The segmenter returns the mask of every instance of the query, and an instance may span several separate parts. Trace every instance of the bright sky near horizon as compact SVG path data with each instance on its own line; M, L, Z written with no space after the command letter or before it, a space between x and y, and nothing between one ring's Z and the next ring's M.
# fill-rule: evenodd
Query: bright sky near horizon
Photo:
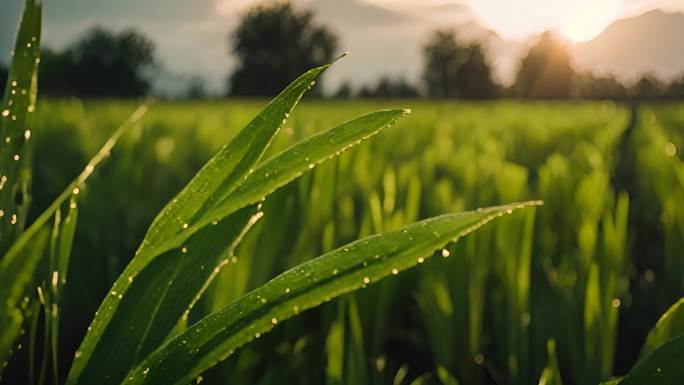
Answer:
M437 6L449 4L459 4L467 6L476 19L505 38L512 39L523 39L547 30L553 30L575 42L588 41L599 35L608 25L620 18L631 16L637 13L657 8L684 11L684 0L360 0L364 2L389 7L424 6ZM260 0L218 0L217 10L225 16L241 11ZM316 0L298 0L302 3L310 2Z
M505 83L510 82L525 39L548 29L556 30L571 40L580 41L593 38L616 19L632 16L657 8L669 11L684 11L684 0L290 0L296 4L315 8L320 21L331 27L340 38L340 49L354 53L345 64L329 75L325 83L331 88L345 80L353 79L355 85L371 82L384 75L407 77L408 81L420 82L421 47L431 30L475 21L494 31L503 38L490 54L499 80ZM133 28L145 34L155 43L157 56L163 68L156 76L165 87L184 87L184 80L197 74L205 79L211 89L219 91L223 88L227 74L234 69L236 62L230 51L230 36L244 11L258 2L275 0L61 0L45 2L44 21L45 46L60 49L77 40L85 30L97 25L114 30ZM7 63L20 13L24 0L3 0L3 10L0 14L0 64ZM469 30L482 34L482 28L476 27ZM467 34L468 28L459 31Z

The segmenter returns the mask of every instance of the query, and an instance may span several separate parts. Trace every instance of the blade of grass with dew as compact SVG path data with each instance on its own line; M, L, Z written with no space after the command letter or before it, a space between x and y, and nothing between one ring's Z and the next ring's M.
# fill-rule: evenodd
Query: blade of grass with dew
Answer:
M204 207L213 205L214 201L220 197L231 192L249 174L303 95L311 86L315 79L331 65L326 65L308 71L296 80L267 105L265 109L243 128L231 142L221 148L217 154L209 160L184 188L159 213L148 230L133 259L115 282L110 291L117 295L108 295L102 302L78 351L79 356L72 366L66 384L74 384L80 382L81 374L89 364L91 356L99 344L101 336L106 334L110 322L116 315L118 306L134 279L156 258L168 252L177 253L181 246L164 249L159 248L160 244L180 232L184 234L183 242L193 233L185 231L195 215Z
M642 361L655 350L667 341L679 335L684 334L684 298L681 298L662 315L656 324L654 328L650 331L642 348L638 362Z
M179 247L164 251L164 269L157 266L155 271L151 268L154 261L140 271L132 272L127 268L117 282L123 280L129 284L135 280L136 294L130 297L113 287L109 297L123 309L110 311L108 326L99 331L85 363L81 364L84 353L80 349L69 379L71 384L85 384L97 380L107 379L107 383L118 383L129 370L160 344L196 296L200 294L214 275L209 273L222 263L223 251L233 240L240 241L237 232L233 238L224 235L234 229L239 230L248 226L248 217L241 216L241 222L230 221L235 209L244 209L244 207L235 207L229 211L224 211L224 215L214 218L211 223L223 224L221 232L217 232L213 225L207 224L196 232L188 230L189 238L184 238ZM405 113L402 109L371 114L314 136L266 162L255 170L235 191L255 203L274 190L324 160L380 130ZM123 311L124 306L136 308L138 311ZM207 270L201 272L200 266L206 266ZM264 178L252 179L251 175ZM132 351L136 354L123 354ZM241 203L248 202L242 198Z
M119 304L108 325L99 336L99 342L92 351L88 362L74 383L81 384L119 384L123 379L125 374L161 344L181 319L186 317L191 308L220 269L232 260L236 261L233 252L243 236L262 214L250 206L194 234L181 248L170 251L155 259L134 277L129 277L131 284L125 296L113 290L108 295L119 300ZM77 351L75 363L81 359Z
M45 314L50 318L50 330L45 332L45 336L50 338L53 374L53 378L58 379L59 375L58 361L59 355L58 347L59 335L59 326L63 299L61 295L63 288L67 281L68 266L71 254L75 233L78 214L78 206L76 201L76 197L72 196L66 216L63 221L58 221L59 227L56 231L54 242L53 256L50 261L51 266L48 274L48 278L51 292L49 309L51 310ZM60 217L60 211L55 211L55 220Z
M260 164L234 191L211 210L206 212L179 237L172 238L162 249L178 247L184 240L184 238L215 220L230 214L241 208L259 201L269 194L293 180L327 160L332 158L393 124L400 118L407 115L411 111L404 109L378 111L359 117L305 139Z
M55 200L26 230L11 246L0 262L0 288L0 302L6 306L4 311L0 312L0 347L0 354L4 354L9 351L14 340L18 337L19 329L15 327L9 327L17 322L21 323L21 311L17 308L23 300L27 288L34 278L35 271L45 250L36 251L36 245L43 244L37 241L43 231L47 229L47 223L61 207L66 200L72 197L72 204L76 204L75 199L83 185L96 168L108 155L122 134L141 118L148 109L143 105L137 109L125 123L121 125L91 160L81 174L77 176ZM66 257L60 257L66 263ZM47 243L42 246L46 247Z
M234 350L271 329L281 322L301 312L348 292L364 287L385 277L410 268L422 262L436 250L475 230L489 221L519 208L540 204L540 202L528 202L495 207L470 212L444 215L415 223L401 230L362 239L291 269L237 300L230 305L206 317L160 347L125 377L125 384L184 384L232 354Z
M680 383L684 376L684 335L681 335L669 340L655 350L649 355L638 363L619 384L622 385L671 385Z
M35 109L37 90L37 77L40 49L42 8L40 0L26 0L25 6L15 44L11 67L5 88L4 104L0 111L0 137L3 141L0 156L0 255L4 254L23 231L30 201L29 192L31 177L31 153L29 143L31 132L28 127L28 117Z

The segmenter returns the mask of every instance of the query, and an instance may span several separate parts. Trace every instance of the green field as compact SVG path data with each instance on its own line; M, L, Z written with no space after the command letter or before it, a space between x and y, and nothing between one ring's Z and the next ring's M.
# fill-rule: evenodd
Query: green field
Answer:
M286 269L359 238L396 229L425 217L511 202L542 199L544 206L510 215L480 229L409 272L389 278L284 322L203 375L205 383L256 384L536 384L544 368L553 373L548 346L554 344L564 384L596 384L630 369L638 357L644 339L661 314L684 294L684 165L677 150L684 148L684 105L640 106L633 117L629 107L612 103L517 102L325 101L305 99L281 130L266 157L310 135L367 112L383 108L411 108L414 113L364 143L328 161L267 197L263 204L264 216L239 244L233 259L220 273L188 317L193 321L232 302ZM266 101L222 101L218 102L157 103L114 150L80 193L79 217L59 333L60 367L67 368L100 302L133 255L155 215L221 146L265 106ZM42 100L31 121L34 149L32 218L42 212L137 105L132 102L108 101Z

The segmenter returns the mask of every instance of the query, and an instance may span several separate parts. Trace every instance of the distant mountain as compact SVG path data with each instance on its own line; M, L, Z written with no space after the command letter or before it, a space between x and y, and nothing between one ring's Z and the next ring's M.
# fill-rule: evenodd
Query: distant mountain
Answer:
M361 25L362 26L374 25L380 27L384 27L409 22L412 18L409 16L381 7L376 6L356 0L315 0L305 4L309 8L314 10L317 16L327 22L336 21L347 26Z
M602 34L589 42L577 44L574 50L575 64L581 69L592 69L602 72L610 72L622 77L633 79L645 73L651 73L664 79L670 79L684 75L684 51L683 47L684 31L684 13L667 13L659 10L655 10L635 17L619 20L610 25Z

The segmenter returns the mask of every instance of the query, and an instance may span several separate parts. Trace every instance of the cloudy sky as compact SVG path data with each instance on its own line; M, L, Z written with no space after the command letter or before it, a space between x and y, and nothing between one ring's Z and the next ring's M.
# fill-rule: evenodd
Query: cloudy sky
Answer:
M533 34L549 29L557 30L569 39L579 41L593 38L614 20L658 8L673 11L684 11L684 0L393 0L294 0L296 4L316 9L320 20L331 26L340 37L342 51L351 51L352 55L334 71L329 83L333 85L345 79L352 79L359 84L376 79L381 72L416 80L420 72L420 46L432 29L445 26L459 26L474 38L487 38L488 29L495 32L505 42L519 42ZM225 76L235 64L229 53L229 34L236 26L241 14L259 0L44 0L45 14L44 42L50 47L60 48L77 38L85 29L98 25L118 30L132 27L148 35L156 44L158 56L166 72L175 76L202 75L215 90L223 87ZM3 11L0 15L0 61L7 62L23 0L4 0ZM504 60L496 63L499 77L505 78L512 65ZM520 54L514 43L497 50L510 56Z

